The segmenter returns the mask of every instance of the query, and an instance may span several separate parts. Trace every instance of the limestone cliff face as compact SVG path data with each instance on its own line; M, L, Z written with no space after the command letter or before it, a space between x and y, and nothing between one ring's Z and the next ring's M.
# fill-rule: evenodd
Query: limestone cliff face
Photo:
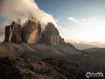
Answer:
M11 25L5 27L5 37L4 42L10 42L18 44L24 43L23 42L21 38L21 30L20 32L21 28L21 23L19 19L17 22L15 22L13 21Z
M59 34L58 30L57 29L53 24L54 23L49 22L42 33L41 38L41 42L52 46L56 46L60 44L65 45L65 42L64 41Z
M64 40L65 39L60 36L59 37L59 44L63 45L64 47L66 44Z
M56 46L60 44L64 46L66 45L63 38L59 35L59 32L52 22L49 22L46 26L44 30L43 30L41 34L41 27L40 23L36 18L32 17L30 19L26 21L22 29L21 28L21 23L19 19L17 22L13 22L12 25L8 26L5 27L5 38L4 42L10 42L18 44L24 43L23 42L27 44L33 44L42 43L53 46Z
M40 38L41 32L41 26L39 22L36 18L32 17L24 24L26 25L22 28L21 32L21 36L24 43L29 44L34 44L39 42L41 37Z

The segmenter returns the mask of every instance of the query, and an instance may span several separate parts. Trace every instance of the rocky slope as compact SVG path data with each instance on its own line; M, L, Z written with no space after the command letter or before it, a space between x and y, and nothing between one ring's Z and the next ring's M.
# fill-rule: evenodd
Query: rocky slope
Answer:
M68 79L62 75L55 70L52 66L44 62L31 59L26 59L20 58L14 59L16 60L5 58L0 58L0 79Z
M0 79L87 79L85 76L87 71L94 72L103 72L105 76L105 62L104 64L105 58L105 52L98 54L100 53L95 54L94 52L92 55L92 52L88 54L88 51L87 53L83 53L78 55L74 55L70 53L64 53L63 49L59 49L61 51L58 51L58 48L62 48L58 46L56 47L54 47L43 44L35 44L31 45L23 44L5 43L1 43L3 44L0 44ZM104 79L105 77L103 77L100 79ZM99 79L99 78L95 78L95 79ZM73 48L73 46L70 47ZM86 54L88 55L86 56L85 56Z

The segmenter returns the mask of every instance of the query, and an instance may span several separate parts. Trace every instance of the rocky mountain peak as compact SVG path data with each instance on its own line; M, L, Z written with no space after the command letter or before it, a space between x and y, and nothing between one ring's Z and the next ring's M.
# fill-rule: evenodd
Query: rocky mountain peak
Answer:
M41 42L52 46L56 46L62 43L61 42L65 43L64 40L62 40L61 36L59 35L59 33L57 29L52 22L49 22L46 26L43 32L42 32L42 35L41 35ZM62 41L61 40L62 40Z
M48 23L45 28L46 32L50 33L52 35L58 35L59 33L57 29L52 22L48 22Z
M14 21L13 21L11 25L5 27L5 37L4 42L10 42L18 44L24 43L23 42L21 38L21 25L17 23Z
M21 31L21 36L24 43L29 44L34 44L39 42L40 40L41 31L41 27L40 23L36 18L32 17L25 23L25 24Z
M14 20L10 26L6 26L5 31L5 38L4 42L9 42L16 43L20 44L24 42L24 43L29 44L43 43L48 45L55 46L56 46L60 44L64 46L65 46L65 42L63 38L59 35L59 32L52 22L48 22L48 23L45 28L42 32L41 34L41 25L37 18L34 17L32 15L25 23L23 27L21 29L21 22L19 18L16 22Z

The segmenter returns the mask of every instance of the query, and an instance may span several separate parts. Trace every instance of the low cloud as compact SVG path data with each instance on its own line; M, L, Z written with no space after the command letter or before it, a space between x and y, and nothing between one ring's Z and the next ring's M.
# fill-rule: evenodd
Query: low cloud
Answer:
M47 13L40 9L39 8L37 4L34 0L0 0L0 17L1 17L7 20L9 22L7 23L8 22L4 22L1 26L0 24L0 37L3 36L4 36L4 27L8 25L8 24L12 24L10 23L14 20L21 19L22 24L23 23L32 15L37 18L40 22L43 30L44 26L45 27L48 22L54 22L52 23L56 26L54 27L60 28L57 24L58 20L54 19L52 15ZM62 29L64 30L63 27Z
M41 24L43 27L49 22L53 22L56 27L58 27L57 23L55 22L59 22L58 21L54 19L52 15L45 12L44 11L39 9L38 5L33 1L35 0L0 0L0 16L1 16L11 22L11 21L19 19L21 19L22 23L24 23L30 16L31 15L35 16L41 23Z

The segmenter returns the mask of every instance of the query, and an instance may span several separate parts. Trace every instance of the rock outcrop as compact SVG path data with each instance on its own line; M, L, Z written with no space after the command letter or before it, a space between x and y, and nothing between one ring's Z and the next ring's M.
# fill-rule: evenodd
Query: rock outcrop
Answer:
M6 26L5 29L5 37L4 42L10 42L18 44L24 43L23 42L21 38L21 23L19 19L17 22L14 22L13 20L12 25Z
M59 35L59 32L52 22L50 22L48 23L43 31L41 30L41 25L40 23L35 17L31 16L31 18L25 22L25 25L24 23L22 30L21 28L21 24L19 19L18 22L13 22L12 25L8 26L5 27L5 38L4 42L10 42L18 44L20 44L24 42L26 44L34 44L41 43L53 46L56 46L60 44L64 46L66 46L64 39ZM40 32L42 31L42 33Z
M41 32L41 26L39 22L36 18L32 17L25 23L25 24L21 31L21 36L24 43L29 44L34 44L39 42L41 37L40 38Z
M52 46L56 46L60 44L65 45L65 42L64 41L59 34L58 30L57 29L53 24L52 22L49 22L42 33L41 38L41 42Z

